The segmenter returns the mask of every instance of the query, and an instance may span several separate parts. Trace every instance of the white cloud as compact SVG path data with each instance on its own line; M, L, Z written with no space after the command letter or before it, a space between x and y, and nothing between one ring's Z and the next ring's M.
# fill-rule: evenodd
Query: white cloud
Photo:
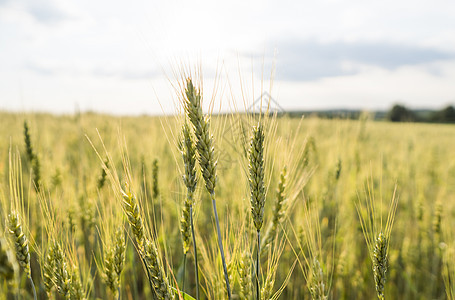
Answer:
M395 103L399 102L414 108L440 107L449 103L455 104L455 86L450 82L455 82L455 59L448 63L437 62L424 66L405 66L392 71L378 67L369 67L354 75L322 79L317 81L303 83L299 82L278 82L274 84L280 88L274 97L287 109L313 109L346 108L387 109ZM439 68L440 75L430 74L427 70L428 67Z
M222 75L220 90L224 92L226 108L231 88L237 100L242 101L238 73L243 75L246 82L243 86L248 101L260 93L262 72L268 74L274 59L272 54L276 48L277 78L275 96L288 108L327 107L384 107L398 99L415 106L439 106L453 99L455 36L455 2L447 0L421 1L404 0L400 1L323 0L310 2L290 0L242 1L177 0L159 1L138 0L133 2L98 0L0 0L0 95L0 107L22 109L45 109L57 111L72 111L76 102L87 108L127 113L160 112L160 106L154 101L155 93L162 99L166 111L173 111L172 89L165 76L175 79L170 66L199 62L203 64L206 86L211 87L217 71Z

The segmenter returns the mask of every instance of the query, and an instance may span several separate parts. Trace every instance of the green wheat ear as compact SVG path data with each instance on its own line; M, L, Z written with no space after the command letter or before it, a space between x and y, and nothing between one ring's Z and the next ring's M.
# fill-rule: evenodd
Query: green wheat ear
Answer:
M118 287L118 280L114 270L114 252L112 247L109 247L104 254L105 255L104 262L104 279L106 283L106 284L111 291L114 296L116 296L117 291Z
M55 257L54 259L55 246L52 242L48 247L46 255L44 258L43 269L43 281L48 298L51 298L52 290L55 284L54 281Z
M381 223L375 222L375 203L374 194L368 189L369 195L363 206L361 205L360 200L356 208L358 213L360 222L371 258L376 291L379 299L382 300L386 298L384 293L386 281L386 274L388 266L388 250L391 233L395 217L398 202L398 198L396 194L396 185L390 201L387 219L385 227L382 224L382 218L379 218ZM373 186L370 182L368 186ZM366 215L369 217L364 217Z
M8 217L8 227L10 232L14 239L14 243L16 252L16 257L19 264L24 271L26 273L27 277L31 277L30 261L29 244L28 240L23 231L22 226L19 219L19 214L13 211Z
M152 194L153 199L157 199L160 193L159 190L159 183L158 178L159 170L158 159L154 159L153 161L152 168L152 186L153 196Z
M102 167L100 176L98 177L97 184L98 189L101 190L104 186L106 181L107 175L107 174L106 170ZM107 159L105 159L104 164L108 169L109 167L109 160Z
M103 272L106 283L109 288L114 296L120 296L120 284L121 272L122 272L125 259L126 244L122 226L120 226L115 233L114 238L114 243L106 247Z
M36 190L39 191L40 189L41 180L40 165L40 161L38 156L35 152L32 146L30 132L29 127L27 121L24 121L24 139L26 148L26 152L28 160L32 167L32 175L33 175L32 179Z
M114 270L117 275L119 281L120 281L120 277L123 270L124 262L125 260L126 244L123 227L121 226L120 226L115 233L114 254Z
M260 265L260 231L263 224L263 220L265 200L264 168L264 140L265 138L262 124L260 122L257 126L253 127L253 136L251 140L249 154L249 180L251 197L250 197L253 222L257 232L257 242L256 265L256 276L255 280L256 292L256 299L260 300L260 285L259 281Z
M54 274L53 279L57 288L58 293L66 299L71 299L71 275L69 271L67 261L63 251L58 243L54 242L53 248L54 260Z
M136 241L139 249L141 249L143 244L144 238L144 228L142 218L140 214L139 205L135 195L129 191L127 186L127 191L121 191L123 200L122 202L124 210Z
M312 298L312 299L319 300L325 300L327 299L326 292L326 287L324 283L324 275L323 270L319 261L315 258L314 257L312 268L312 273L310 285L310 291Z
M202 97L201 92L194 87L191 79L188 78L185 93L186 97L184 100L184 105L185 111L193 127L196 138L196 147L198 155L198 160L201 170L202 176L204 180L206 188L211 197L217 233L218 241L218 245L222 262L228 299L231 299L231 291L228 274L221 233L216 205L215 194L215 188L217 179L216 172L217 162L214 151L213 143L214 139L209 130L210 126L209 121L209 117L204 117L201 104Z
M216 172L217 162L215 156L213 144L213 136L210 134L209 129L210 125L208 117L204 117L202 110L201 101L202 97L199 90L197 91L190 78L187 82L186 94L185 109L194 129L195 135L197 139L196 146L198 154L198 158L206 188L210 195L214 197L216 181Z
M70 296L71 294L71 299L80 300L85 300L85 294L84 289L82 284L79 270L77 266L73 264L70 270L71 272L71 289Z
M240 292L241 299L249 299L252 297L251 292L251 254L247 251L243 251L239 260L238 267L239 278Z
M174 294L169 284L167 279L161 262L159 259L159 255L158 251L154 242L145 239L142 256L143 255L144 263L148 271L149 279L153 285L154 290L159 300L163 300L174 299Z
M264 170L264 134L262 125L260 124L253 128L253 137L251 141L249 155L249 179L251 194L251 210L255 227L258 232L261 230L263 223L263 219L265 200Z
M28 160L31 162L34 158L35 156L33 148L31 142L30 132L29 127L27 121L24 121L24 140L26 148L26 152Z
M384 299L384 291L386 279L387 266L388 262L387 252L388 244L387 238L381 231L378 236L374 245L373 256L373 270L376 290L378 295L378 299Z

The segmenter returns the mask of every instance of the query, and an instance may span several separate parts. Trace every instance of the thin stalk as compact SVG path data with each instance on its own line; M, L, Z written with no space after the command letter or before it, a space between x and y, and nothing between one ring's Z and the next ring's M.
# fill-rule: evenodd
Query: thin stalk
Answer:
M197 251L196 240L194 231L193 220L193 208L191 204L190 209L190 222L192 234L193 241L194 257L195 263L195 267L196 287L196 299L199 300L199 285L198 266L198 258Z
M186 261L187 253L184 253L183 260L183 271L182 288L183 293L185 290L185 282L186 266Z
M231 290L230 288L228 275L223 246L221 237L221 233L220 229L218 215L217 213L216 202L213 194L212 196L212 204L214 212L215 219L217 231L219 248L222 260L223 268L225 279L228 296L228 299L231 300Z
M34 283L31 277L32 276L28 277L32 287L32 289L34 300L37 300L37 297Z
M260 261L260 231L257 231L257 244L256 263L256 288L257 294L256 292L257 298L257 300L260 300L260 292L259 279Z
M117 290L118 294L117 300L120 300L120 285L118 288L118 292Z

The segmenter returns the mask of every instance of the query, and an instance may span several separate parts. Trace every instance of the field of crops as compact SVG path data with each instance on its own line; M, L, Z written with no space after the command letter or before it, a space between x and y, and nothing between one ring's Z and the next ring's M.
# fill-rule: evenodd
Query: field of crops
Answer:
M191 116L153 117L117 117L87 113L74 116L1 113L0 148L1 208L0 299L33 299L32 280L39 299L228 299L227 280L231 299L282 299L453 299L455 290L455 221L455 127L446 125L398 124L371 121L366 113L359 121L232 114L201 118L200 112L188 99L187 112ZM216 203L218 219L214 216L213 203ZM224 252L221 256L219 238ZM195 257L198 265L196 278Z

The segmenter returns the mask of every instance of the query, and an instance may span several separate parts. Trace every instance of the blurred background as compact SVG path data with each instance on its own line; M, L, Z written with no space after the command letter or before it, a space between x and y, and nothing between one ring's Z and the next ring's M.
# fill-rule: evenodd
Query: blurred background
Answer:
M405 119L435 118L427 109L443 111L455 103L455 2L442 0L424 1L355 1L324 0L320 1L215 1L165 1L13 0L0 0L0 109L11 111L70 113L90 111L122 115L176 113L175 85L181 77L181 67L202 69L205 97L215 100L214 111L243 110L264 92L268 92L284 111L336 110L368 110L389 113L395 103L405 110ZM410 109L419 110L416 114L408 115Z

